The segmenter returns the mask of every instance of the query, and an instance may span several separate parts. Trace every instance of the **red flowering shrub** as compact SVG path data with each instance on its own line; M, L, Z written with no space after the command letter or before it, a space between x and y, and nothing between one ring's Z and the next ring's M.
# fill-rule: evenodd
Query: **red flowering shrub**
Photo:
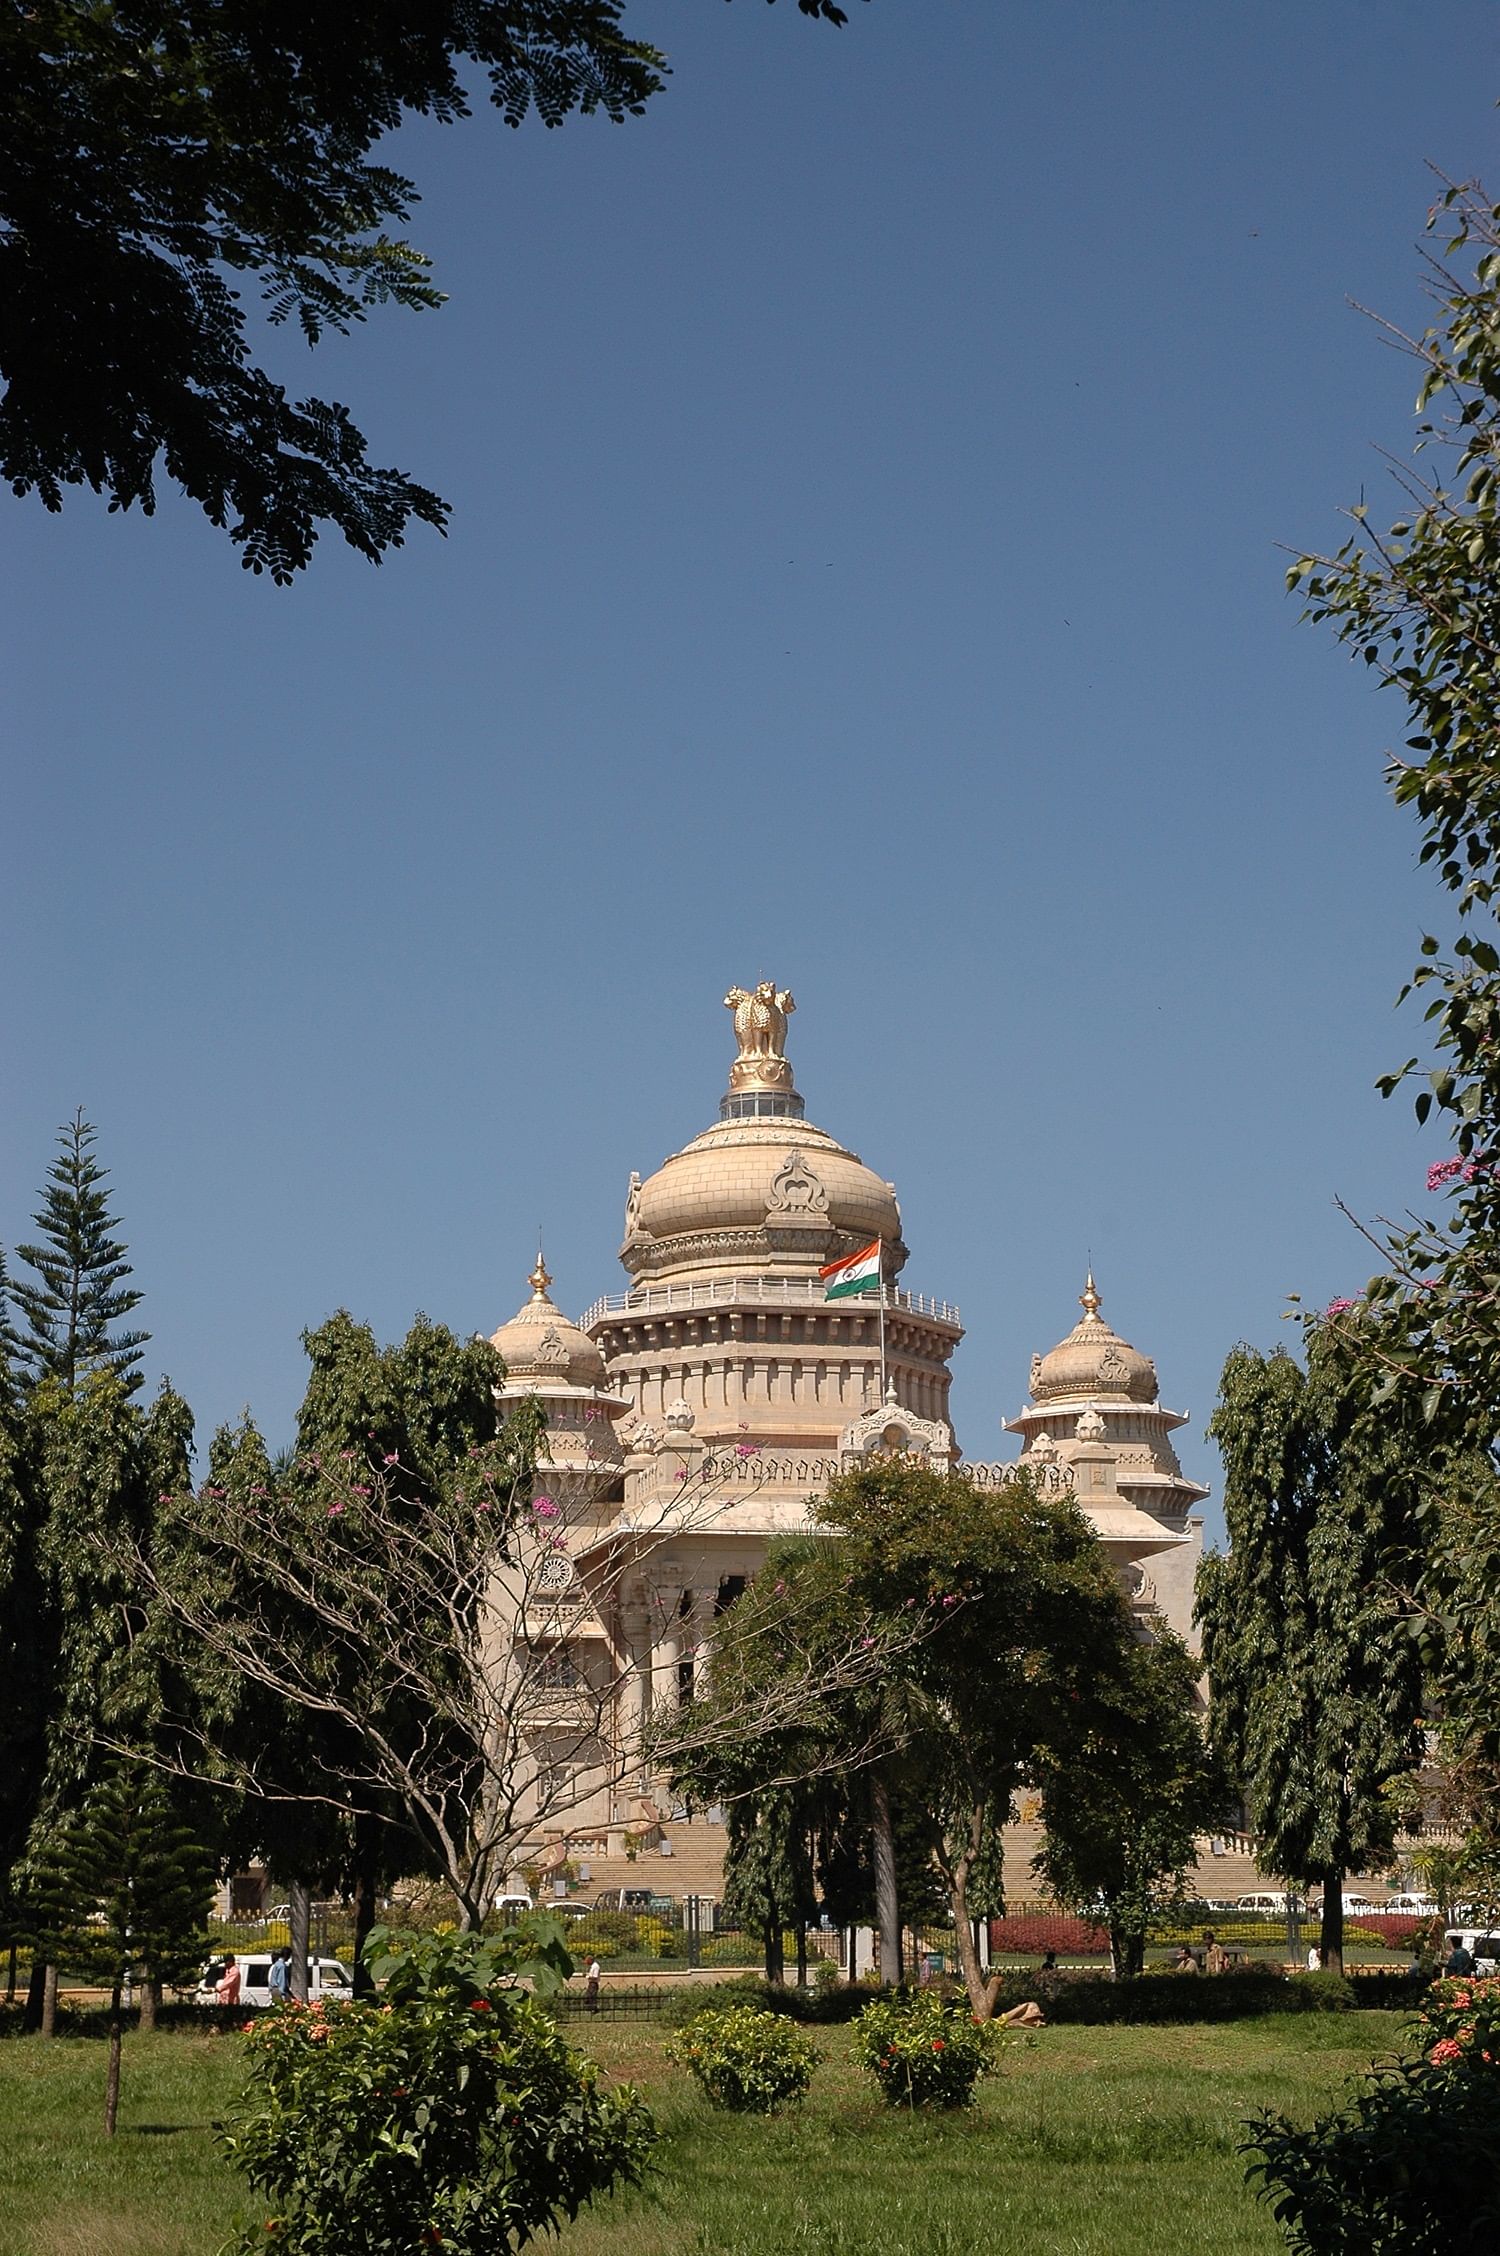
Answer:
M1006 2035L994 2024L977 2024L966 2006L950 2005L934 1990L872 2003L859 2017L854 2030L853 2056L875 2079L888 2105L951 2107L970 2104L977 2079L996 2069L998 2048Z
M1018 1914L990 1921L991 1949L994 1954L1029 1954L1049 1951L1068 1956L1108 1955L1109 1948L1108 1932L1082 1919L1061 1913Z
M1434 1982L1425 1993L1414 2026L1415 2041L1433 2066L1489 2070L1500 2068L1500 1977L1450 1977Z
M375 1970L386 1977L384 2000L277 2009L258 2018L246 2039L254 2104L220 2135L230 2156L276 2209L233 2244L243 2253L270 2245L303 2256L406 2256L429 2247L456 2256L507 2256L574 2215L594 2195L639 2177L653 2134L650 2117L627 2086L603 2094L594 2065L571 2051L544 2010L514 1983L522 1946L507 1937L433 1936L393 1943L377 1929ZM533 1959L527 1967L535 1979L547 1970Z

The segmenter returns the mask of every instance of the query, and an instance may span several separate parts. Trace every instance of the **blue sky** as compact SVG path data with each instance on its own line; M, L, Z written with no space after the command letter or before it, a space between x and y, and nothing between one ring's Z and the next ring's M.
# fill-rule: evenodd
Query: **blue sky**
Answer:
M573 1311L624 1282L615 1262L626 1183L712 1120L732 1049L721 994L763 969L797 991L791 1050L810 1114L899 1184L911 1254L904 1282L963 1308L954 1411L969 1455L996 1455L1032 1355L1070 1327L1090 1248L1109 1319L1157 1360L1191 1473L1218 1477L1204 1428L1229 1346L1283 1340L1285 1298L1355 1289L1370 1261L1332 1202L1397 1211L1441 1148L1371 1084L1416 1044L1391 1007L1433 899L1380 772L1401 717L1283 593L1284 544L1322 543L1410 431L1413 374L1346 299L1416 323L1428 160L1497 178L1495 12L1469 3L1004 5L1001 0L872 0L840 34L754 0L633 0L628 21L670 50L675 75L644 120L508 134L492 116L396 144L424 192L414 227L451 299L438 315L381 314L347 346L276 345L292 383L347 400L373 448L447 494L455 520L373 570L329 539L293 590L256 583L191 508L166 498L155 521L2 505L5 774L0 1240L24 1238L56 1124L80 1101L98 1123L162 1369L194 1403L202 1437L248 1402L275 1442L287 1438L303 1382L299 1332L342 1303L391 1337L416 1311L488 1331L520 1302L540 1220L559 1299Z

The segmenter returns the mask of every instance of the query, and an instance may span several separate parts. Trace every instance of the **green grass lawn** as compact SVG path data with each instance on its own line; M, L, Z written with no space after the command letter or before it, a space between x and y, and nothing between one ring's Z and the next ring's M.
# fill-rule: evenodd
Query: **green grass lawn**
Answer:
M571 2034L614 2075L636 2080L655 2108L663 2134L650 2184L588 2214L563 2234L558 2256L956 2256L1003 2247L1009 2256L1241 2256L1282 2246L1271 2220L1246 2193L1236 2145L1241 2117L1266 2104L1306 2117L1399 2037L1400 2015L1289 2015L1196 2028L1052 2028L1011 2052L970 2113L928 2119L897 2117L879 2106L849 2062L847 2030L814 2032L825 2059L806 2107L775 2120L729 2118L713 2111L662 2057L662 2032L652 2025L604 2024ZM0 2247L7 2256L213 2256L251 2202L214 2151L211 2124L232 2106L242 2074L236 2040L168 2034L126 2040L120 2134L112 2145L102 2137L104 2045L80 2039L0 2043Z

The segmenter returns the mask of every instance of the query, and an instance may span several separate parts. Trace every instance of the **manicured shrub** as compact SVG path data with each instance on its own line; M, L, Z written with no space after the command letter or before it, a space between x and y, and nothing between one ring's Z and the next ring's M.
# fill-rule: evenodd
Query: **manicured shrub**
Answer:
M380 2001L278 2008L245 2025L253 2106L225 2129L221 2141L273 2212L242 2233L239 2250L293 2250L297 2256L408 2256L431 2247L455 2256L504 2256L577 2214L592 2196L639 2177L654 2134L649 2115L628 2086L600 2093L595 2066L570 2050L543 2009L514 1984L527 1943L514 1937L430 1936L395 1944L378 1929L370 1956L385 1987ZM559 1947L531 1970L544 1981L568 1966Z
M687 2066L707 2096L717 2105L736 2112L771 2113L804 2098L819 2056L811 2041L785 2018L749 2005L704 2009L666 2042L667 2056Z
M931 1991L885 1999L868 2006L856 2022L853 2044L854 2057L872 2075L888 2105L913 2107L952 2107L970 2104L978 2078L994 2070L1002 2032L993 2025L978 2025L966 2007L954 2006Z

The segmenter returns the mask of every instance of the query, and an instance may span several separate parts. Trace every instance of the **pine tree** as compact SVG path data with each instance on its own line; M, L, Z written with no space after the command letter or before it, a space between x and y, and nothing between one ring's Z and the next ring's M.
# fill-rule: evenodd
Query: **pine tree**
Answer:
M100 1780L75 1818L63 1826L35 1861L33 1884L34 1915L44 1948L57 1965L110 1990L110 2037L105 2116L106 2135L114 2136L118 2111L123 1995L127 1979L141 1984L144 1998L163 1982L180 1983L201 1964L207 1950L206 1920L212 1898L213 1872L207 1853L173 1809L164 1786L148 1772L114 1773Z
M19 1257L34 1273L36 1281L16 1280L9 1289L27 1329L13 1336L12 1350L21 1372L34 1381L52 1375L73 1392L90 1371L107 1366L118 1373L130 1392L140 1385L141 1350L150 1334L112 1329L141 1301L141 1293L123 1283L132 1274L124 1243L111 1234L116 1226L105 1187L108 1177L93 1155L96 1132L80 1109L58 1132L61 1155L50 1168L42 1205L33 1218L44 1242L16 1247Z

